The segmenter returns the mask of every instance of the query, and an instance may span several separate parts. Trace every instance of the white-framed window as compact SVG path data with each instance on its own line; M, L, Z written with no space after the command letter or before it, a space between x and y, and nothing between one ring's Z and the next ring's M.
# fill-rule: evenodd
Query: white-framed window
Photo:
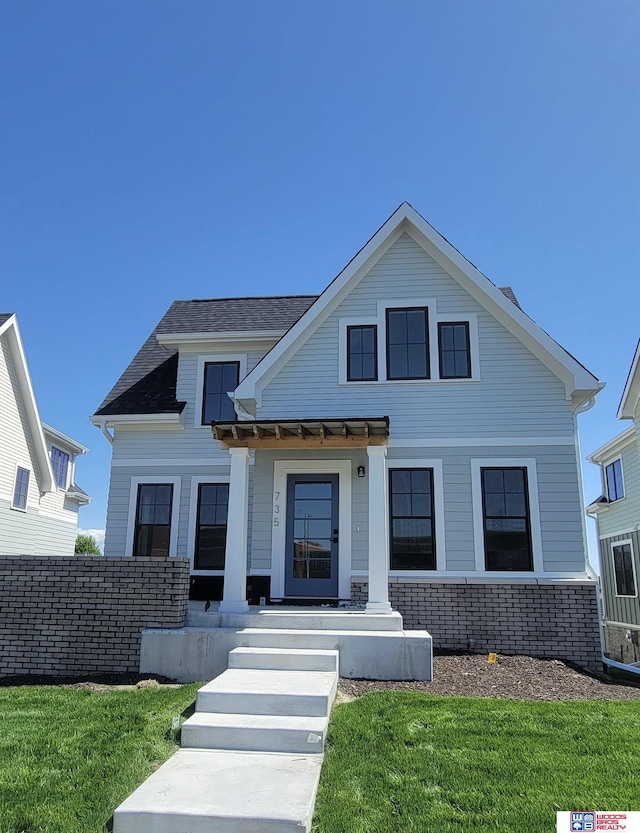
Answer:
M536 461L532 458L484 458L471 460L472 480L472 494L476 567L477 572L514 572L543 572L542 543Z
M233 403L228 394L233 392L240 381L247 375L247 354L212 354L198 356L194 422L195 426L209 426L212 420L217 421L233 421L237 418Z
M442 459L408 458L404 459L386 458L386 465L388 480L389 520L389 553L390 575L428 576L434 571L444 570L445 538L443 468Z
M70 461L70 454L52 445L51 448L51 462L55 481L57 486L66 490L68 483L68 476Z
M177 546L181 482L181 476L163 476L159 474L154 476L131 477L128 523L125 550L125 556L141 556L145 555L174 557L177 553Z
M27 507L30 476L30 469L17 464L15 473L14 488L11 507L17 510L26 512Z
M611 546L611 550L617 597L637 597L637 586L635 570L633 544L631 539L612 542Z
M224 561L226 542L229 482L230 478L228 475L200 475L191 477L189 516L189 523L187 539L188 554L191 562L191 574L200 575L224 575Z
M376 316L339 318L339 385L442 383L480 381L477 314L438 314L436 299L431 298L378 301Z
M610 503L624 498L624 483L621 457L604 466L605 492Z

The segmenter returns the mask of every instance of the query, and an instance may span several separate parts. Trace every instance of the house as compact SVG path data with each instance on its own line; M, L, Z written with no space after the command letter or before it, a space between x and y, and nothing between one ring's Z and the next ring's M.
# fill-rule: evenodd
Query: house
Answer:
M191 560L192 599L220 600L219 611L242 613L250 602L363 603L368 611L383 614L399 609L410 628L429 628L436 647L485 649L568 657L594 668L599 657L595 581L587 563L575 416L592 403L602 384L521 310L511 289L498 289L408 204L404 202L320 295L175 301L91 419L113 445L105 547L106 556L182 556Z
M75 482L75 459L89 450L84 446L40 420L17 320L15 313L0 314L0 555L25 554L40 555L57 555L74 554L79 508L91 499Z
M596 521L598 534L603 608L603 638L605 655L615 661L640 666L640 600L639 593L640 571L640 345L639 341L633 360L617 414L618 419L631 421L631 425L587 458L601 469L603 494L586 509Z

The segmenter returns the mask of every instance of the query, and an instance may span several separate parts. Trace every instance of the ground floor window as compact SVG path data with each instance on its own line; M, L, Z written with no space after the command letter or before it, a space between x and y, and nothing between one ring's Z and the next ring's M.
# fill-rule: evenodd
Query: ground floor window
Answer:
M390 564L392 570L436 570L434 522L433 470L429 468L401 468L389 470L391 551Z
M510 467L508 468L481 468L481 475L485 553L485 566L487 571L533 571L533 559L527 476L527 470L523 467Z
M627 596L636 597L637 591L633 563L633 558L631 541L617 543L612 545L613 560L616 585L616 594L619 596Z
M159 484L139 484L138 489L133 551L133 556L155 556L160 557L169 556L173 491L173 484L161 483Z
M198 490L198 500L194 562L195 569L204 570L224 570L225 558L229 484L222 484L200 483Z

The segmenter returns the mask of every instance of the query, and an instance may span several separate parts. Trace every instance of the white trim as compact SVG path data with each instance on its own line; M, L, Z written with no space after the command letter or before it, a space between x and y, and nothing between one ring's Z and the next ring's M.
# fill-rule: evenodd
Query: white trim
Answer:
M619 622L615 620L610 620L606 619L603 623L606 625L612 626L619 627L630 630L640 630L640 625L636 624Z
M626 491L622 454L610 460L609 462L601 464L603 491L607 498L608 502L607 506L618 504L625 500L626 496ZM607 467L615 465L619 460L620 466L623 495L612 500L609 494L609 488L607 476Z
M224 570L196 570L194 565L196 528L198 503L198 490L200 485L204 483L213 485L224 484L229 484L230 480L230 474L218 476L203 474L199 474L191 477L190 489L189 512L187 538L187 549L186 556L189 560L190 566L190 575L197 575L207 576L216 575L224 575Z
M614 582L615 598L638 598L638 587L635 564L635 556L633 540L631 538L610 542L610 553ZM629 544L630 548L631 562L635 593L631 595L625 594L618 594L617 589L617 576L615 568L614 548L623 546Z
M230 353L226 354L206 354L198 356L196 379L194 426L197 428L204 428L210 430L210 425L201 423L202 417L204 386L204 371L206 363L213 363L218 364L235 362L239 363L239 380L241 380L247 375L247 353ZM227 393L233 393L232 390Z
M600 464L612 457L618 456L625 447L632 444L636 437L635 429L632 425L587 456L586 459L595 464Z
M390 580L399 583L409 583L415 580L424 583L431 581L439 583L467 583L471 584L486 583L541 584L568 583L568 582L592 585L596 582L585 572L568 574L563 572L553 572L541 573L531 572L523 573L484 571L480 572L456 570L458 571L417 571L413 573L398 571L390 571L389 576ZM352 570L352 577L361 578L367 578L367 570Z
M374 317L346 317L344 318L339 318L338 324L339 328L339 333L338 348L339 352L338 359L338 384L351 386L354 385L372 385L379 384L380 380L379 353L379 321ZM347 376L347 349L348 345L347 334L348 328L356 326L372 326L376 327L376 342L378 346L378 353L376 357L378 368L378 380L360 380L348 381Z
M53 439L54 443L57 442L67 446L75 455L87 453L89 449L46 423L41 422L44 433Z
M617 413L617 419L634 419L635 406L640 395L640 340L637 346L629 373L621 399Z
M494 446L498 447L511 446L542 446L569 445L574 446L574 436L524 437L486 437L442 438L416 439L390 438L388 444L389 448L404 448L441 447L445 448Z
M284 598L286 532L287 474L339 474L339 526L340 532L338 554L338 598L343 599L350 599L351 551L352 526L351 522L352 460L304 460L274 460L272 520L272 560L271 573L272 577L271 596L275 598ZM275 520L282 521L276 524Z
M443 472L443 461L439 459L416 458L408 459L397 459L386 457L386 468L387 478L389 470L403 468L420 468L433 470L434 507L436 564L436 569L432 571L406 571L398 570L390 571L388 575L397 575L406 577L435 574L446 570L446 551L444 497ZM390 541L387 545L389 562L390 562ZM388 508L389 520L391 520L390 508ZM391 499L390 489L388 498Z
M146 414L118 414L106 416L94 415L90 417L90 422L98 428L103 424L108 427L125 427L131 429L149 430L154 428L167 430L171 428L181 430L184 428L182 421L184 410L181 412L162 413Z
M615 532L599 535L599 540L604 540L621 535L632 534L632 533L640 531L640 524L637 524L636 526L623 529Z
M532 458L499 458L471 458L473 520L476 575L487 572L485 566L485 553L481 477L481 471L482 467L497 468L522 467L527 469L530 527L533 561L533 571L515 571L513 575L545 575L544 569L536 460Z
M287 331L283 329L273 330L257 330L216 332L168 333L156 334L156 338L159 344L174 347L180 345L201 345L241 341L249 341L254 342L279 340Z
M127 529L125 545L125 557L132 557L137 507L137 501L138 485L143 484L171 484L173 488L171 518L169 553L169 557L175 557L177 553L181 483L181 476L135 476L131 478Z
M600 390L601 386L597 379L514 304L408 204L404 201L311 306L241 383L236 391L237 400L259 402L261 390L286 361L339 304L404 231L408 233L452 278L501 323L564 383L567 399L575 398L578 405Z
M20 462L16 462L14 465L14 475L10 495L10 509L16 511L26 513L30 503L30 497L33 474L33 468L31 464L25 465ZM24 507L18 506L14 504L17 481L17 473L19 467L29 473L29 477L27 485L27 493Z

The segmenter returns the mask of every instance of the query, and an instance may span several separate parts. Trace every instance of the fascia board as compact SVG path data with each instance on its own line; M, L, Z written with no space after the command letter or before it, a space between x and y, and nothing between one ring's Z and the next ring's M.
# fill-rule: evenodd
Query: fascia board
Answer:
M14 312L0 327L0 336L7 332L10 327L17 323L16 317Z
M181 413L174 413L164 414L121 414L97 416L93 414L90 418L90 422L97 427L104 425L111 427L127 425L151 425L183 428Z
M600 388L599 380L564 350L559 344L513 303L487 278L410 206L408 206L408 220L419 233L417 242L470 294L514 335L556 375L565 383L568 399L575 390L598 392Z
M77 454L83 454L88 453L89 449L51 426L43 422L42 427L45 435L50 436L56 443L63 444Z
M634 356L628 378L627 379L617 414L617 419L633 419L636 404L640 395L640 342L639 340Z
M175 347L182 344L205 344L223 342L278 340L285 334L286 330L252 330L250 331L239 331L204 333L162 333L156 334L156 339L161 346Z
M408 204L403 203L336 277L313 304L289 330L272 349L241 382L235 392L235 398L242 400L258 400L262 388L275 376L292 352L306 339L308 335L322 323L376 260L392 245L402 232L401 226Z
M632 444L636 437L634 426L629 426L626 430L619 434L587 456L587 461L598 464L610 458L618 455L623 449Z
M0 335L5 335L13 359L19 387L21 392L29 429L32 435L35 455L39 466L42 479L40 486L40 492L51 492L55 490L53 473L49 457L28 368L16 316L15 315L8 320L0 331Z

